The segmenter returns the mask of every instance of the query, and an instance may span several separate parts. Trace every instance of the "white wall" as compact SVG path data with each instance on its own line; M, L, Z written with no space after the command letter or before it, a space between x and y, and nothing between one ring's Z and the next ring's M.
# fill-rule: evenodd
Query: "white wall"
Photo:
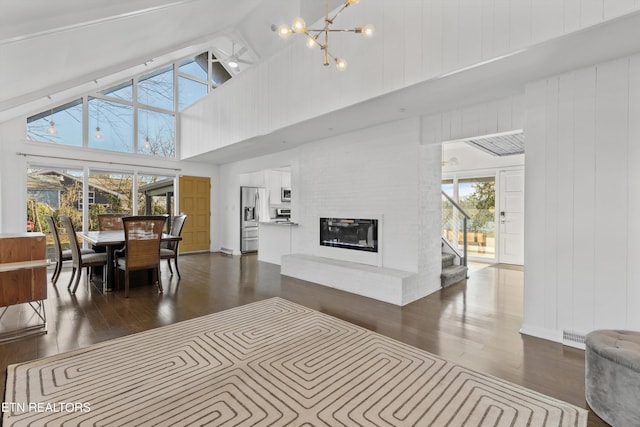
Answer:
M341 135L302 146L299 152L299 174L296 190L299 205L304 208L298 214L299 225L295 234L295 242L299 252L319 256L327 256L319 245L319 216L358 217L371 218L375 215L384 215L382 233L380 237L382 248L382 266L412 272L418 272L418 221L419 199L419 132L418 119L410 119Z
M275 154L222 165L220 169L222 222L222 246L238 252L239 246L239 188L252 172L291 164L292 186L292 220L300 224L293 228L292 252L328 256L319 252L319 217L328 213L338 215L383 215L382 254L383 267L419 273L419 282L413 300L439 289L440 259L440 207L430 201L440 198L440 148L439 144L421 145L420 118L413 118L340 135L306 144L295 149Z
M260 135L268 134L276 130L401 88L571 32L638 9L640 4L637 0L521 0L515 1L493 0L405 0L401 1L369 0L345 11L339 18L339 25L346 27L374 23L379 30L371 40L345 35L331 45L334 54L348 59L351 65L347 72L341 73L321 66L321 52L305 48L302 38L289 44L282 52L237 76L204 99L185 110L182 121L185 144L182 151L183 157L189 157Z
M640 251L640 193L637 189L640 178L640 121L640 54L532 83L527 86L526 95L526 219L524 321L523 332L561 341L563 330L585 333L600 328L640 329L640 310L636 309L640 296L640 273L636 267Z

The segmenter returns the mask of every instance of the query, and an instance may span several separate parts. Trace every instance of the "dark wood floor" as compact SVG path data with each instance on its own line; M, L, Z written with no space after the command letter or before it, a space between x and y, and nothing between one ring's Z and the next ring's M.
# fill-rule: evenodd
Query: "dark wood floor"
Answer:
M127 300L120 291L103 295L83 279L75 297L66 291L69 269L63 272L56 288L49 286L49 296L46 304L49 332L45 335L27 338L0 345L0 369L5 370L7 365L50 355L271 297L278 296L334 316L436 354L469 368L504 379L584 408L584 351L518 333L522 320L523 272L512 268L488 267L473 271L467 284L458 284L403 307L399 307L280 275L279 266L258 262L255 255L232 257L219 254L200 254L180 257L182 280L170 275L164 264L162 275L165 293L159 296L152 287L133 288ZM3 329L30 319L31 315L24 306L14 306L0 323ZM606 426L601 420L590 412L588 426Z

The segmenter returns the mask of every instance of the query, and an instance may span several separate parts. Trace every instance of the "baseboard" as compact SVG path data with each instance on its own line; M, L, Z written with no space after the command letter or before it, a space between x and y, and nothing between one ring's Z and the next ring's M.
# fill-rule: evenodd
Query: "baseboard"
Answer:
M563 335L562 331L551 330L542 328L535 327L524 324L521 327L519 332L522 334L544 339L562 344L563 342Z

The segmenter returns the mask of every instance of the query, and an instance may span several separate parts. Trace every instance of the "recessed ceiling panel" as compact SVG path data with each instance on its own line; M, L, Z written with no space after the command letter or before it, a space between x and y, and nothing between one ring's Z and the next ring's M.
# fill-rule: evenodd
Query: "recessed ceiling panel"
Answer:
M476 138L465 141L468 144L485 152L494 156L506 156L520 154L524 154L524 134L520 132L518 133L493 136Z

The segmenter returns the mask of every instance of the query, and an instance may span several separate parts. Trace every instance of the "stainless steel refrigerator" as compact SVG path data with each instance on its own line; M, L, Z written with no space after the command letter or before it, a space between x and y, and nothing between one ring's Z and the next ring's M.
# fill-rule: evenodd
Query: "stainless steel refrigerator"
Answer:
M259 240L258 231L260 222L266 222L270 220L269 211L269 195L266 189L258 187L241 187L240 200L240 231L241 253L257 252Z

